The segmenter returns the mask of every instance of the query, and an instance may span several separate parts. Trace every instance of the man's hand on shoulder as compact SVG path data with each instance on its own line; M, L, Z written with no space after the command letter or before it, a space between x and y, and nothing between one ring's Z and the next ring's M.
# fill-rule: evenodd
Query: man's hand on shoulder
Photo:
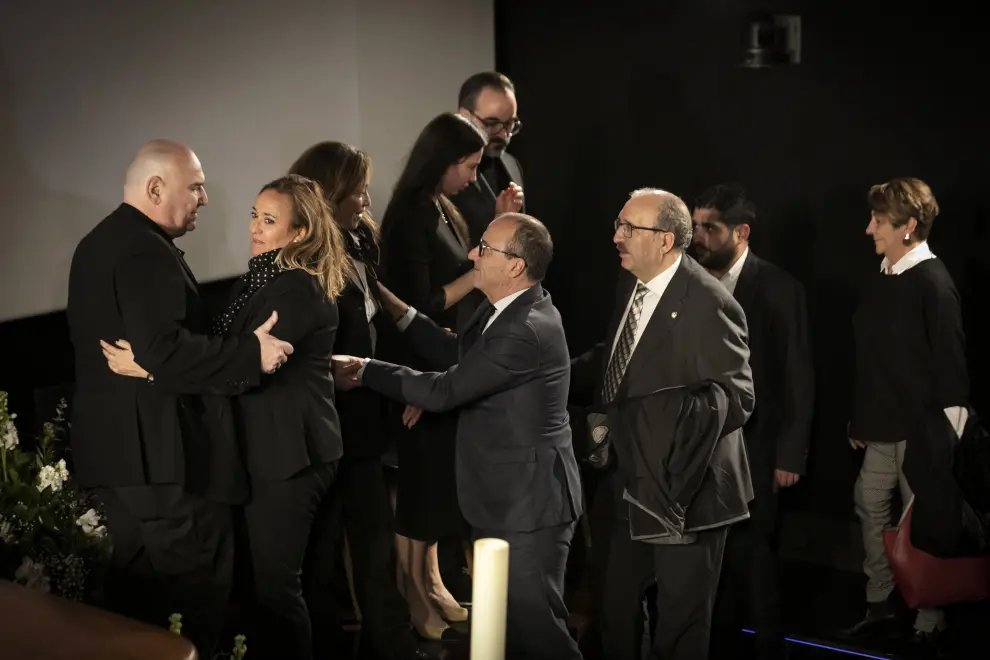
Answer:
M264 373L270 374L275 372L281 365L285 363L294 350L292 345L275 337L270 334L272 329L278 320L277 312L273 312L267 321L257 328L254 332L259 341L261 352L261 368Z

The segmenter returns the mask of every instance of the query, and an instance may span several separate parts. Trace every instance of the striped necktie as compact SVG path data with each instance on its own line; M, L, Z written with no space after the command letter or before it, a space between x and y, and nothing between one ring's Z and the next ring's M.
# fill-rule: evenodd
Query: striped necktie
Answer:
M644 284L638 282L633 300L606 372L603 393L603 402L607 404L614 399L632 354L633 342L642 312L644 299L649 290Z

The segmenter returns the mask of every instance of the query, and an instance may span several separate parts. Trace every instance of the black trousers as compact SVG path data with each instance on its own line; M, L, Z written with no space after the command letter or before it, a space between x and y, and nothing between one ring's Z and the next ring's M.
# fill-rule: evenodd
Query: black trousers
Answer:
M336 471L336 463L311 467L286 480L268 480L252 477L250 501L243 509L248 554L251 571L251 584L248 612L249 628L246 632L251 655L258 660L311 660L314 646L312 620L319 620L315 615L319 608L318 602L326 596L317 588L309 589L311 566L316 566L311 537L325 526L320 522L331 514L333 503L330 493Z
M383 463L379 457L345 457L340 462L335 490L333 512L321 543L326 549L319 554L323 575L332 575L341 532L346 531L350 552L355 593L361 613L360 657L387 660L412 657L416 648L416 640L411 630L408 606L396 587L395 526L388 486L385 479ZM340 630L341 619L339 608L324 623L328 629Z
M708 658L713 609L728 527L698 532L694 543L683 545L654 545L631 540L627 520L615 520L609 547L604 592L604 606L601 610L602 642L606 660L626 660L640 658L643 644L645 615L642 604L647 589L655 583L657 591L656 602L657 621L652 638L651 657L666 660L704 660Z
M777 513L777 496L768 488L769 492L750 502L750 519L734 524L729 531L714 614L714 636L712 644L712 657L728 659L750 657L743 654L744 645L740 643L741 629L748 626L755 630L756 656L757 660L780 660L786 656L786 644L781 627L776 555L774 538Z
M575 640L571 637L568 627L568 611L564 602L564 580L568 554L576 523L570 522L562 525L540 529L530 532L514 532L473 529L473 539L486 538L498 538L509 542L509 565L506 630L506 657L515 660L574 660L582 657Z
M231 588L234 560L232 509L229 504L208 501L187 493L179 485L146 485L97 489L95 494L105 507L107 529L113 540L113 550L106 581L107 607L120 614L166 628L172 613L182 614L182 634L196 646L200 657L211 658L219 642Z

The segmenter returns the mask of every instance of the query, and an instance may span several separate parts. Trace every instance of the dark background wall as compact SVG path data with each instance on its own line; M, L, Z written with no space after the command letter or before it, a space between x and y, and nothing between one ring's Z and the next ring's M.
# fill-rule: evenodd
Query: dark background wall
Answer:
M752 249L791 271L808 289L818 369L818 408L808 477L784 499L787 509L819 516L851 517L851 490L860 459L844 442L850 378L851 318L860 280L879 263L864 232L869 217L864 197L869 186L899 175L920 176L933 187L942 208L930 244L947 264L964 296L975 399L979 408L990 411L985 371L988 358L981 322L988 274L985 158L990 144L984 99L983 36L964 19L908 15L904 9L874 10L868 2L846 11L840 3L782 2L774 6L708 0L637 3L619 0L553 11L542 1L496 1L497 66L516 81L525 128L511 148L524 164L529 210L549 224L558 250L547 284L564 317L573 353L585 349L602 336L609 316L618 261L611 240L611 223L630 190L642 186L661 186L690 200L707 185L732 178L747 184L760 210ZM52 409L61 387L72 381L71 347L61 312L0 324L0 389L8 390L25 432ZM748 13L762 8L803 17L803 62L794 68L739 70ZM219 302L229 281L207 284L207 296Z
M784 500L788 508L826 516L852 516L851 490L861 459L845 442L850 377L851 320L860 280L880 263L864 233L870 215L864 198L870 185L898 176L917 176L931 184L942 209L929 243L945 261L964 297L975 397L987 411L986 356L978 314L983 312L987 274L986 158L989 145L982 35L962 17L909 16L907 6L886 5L883 12L864 2L844 10L843 3L780 2L775 5L711 0L636 2L616 0L551 12L544 2L500 0L496 4L497 64L516 84L524 130L510 147L524 165L528 210L549 224L557 250L547 285L563 315L573 353L585 349L602 336L609 317L618 259L611 241L612 222L631 190L643 186L662 187L690 201L707 185L735 179L747 185L759 208L752 249L792 272L807 287L815 342L819 396L808 478ZM803 24L801 64L778 69L739 69L750 11L800 14Z

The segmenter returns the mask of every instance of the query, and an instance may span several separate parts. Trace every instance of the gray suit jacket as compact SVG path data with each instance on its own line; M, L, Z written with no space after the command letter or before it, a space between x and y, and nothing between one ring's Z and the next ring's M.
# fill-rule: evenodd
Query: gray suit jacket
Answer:
M548 294L537 283L509 305L482 334L493 307L487 300L480 306L459 337L438 327L426 317L419 314L404 332L415 350L432 362L452 366L443 373L426 373L371 359L363 371L363 384L389 397L433 412L460 409L456 450L456 477L460 506L467 521L476 529L525 532L575 521L581 514L581 488L566 406L569 391L570 361L561 319Z
M741 307L719 282L685 253L680 264L657 306L636 347L613 402L606 407L601 404L601 386L611 354L611 347L637 279L623 271L618 290L616 307L605 341L574 361L572 371L576 386L594 381L596 406L608 416L607 427L612 429L621 427L616 416L625 401L676 387L694 388L706 382L717 383L725 391L725 419L700 489L687 507L687 532L730 523L748 516L748 502L754 497L742 427L754 410L755 399L747 336L747 323ZM619 434L609 434L619 468L613 478L618 502L622 502L622 493L637 472L654 471L658 466L636 466L642 455L635 447L649 440L624 438ZM672 434L674 427L667 429L650 428L651 433ZM618 514L624 519L629 519L625 505ZM637 425L622 424L622 428L633 428Z

